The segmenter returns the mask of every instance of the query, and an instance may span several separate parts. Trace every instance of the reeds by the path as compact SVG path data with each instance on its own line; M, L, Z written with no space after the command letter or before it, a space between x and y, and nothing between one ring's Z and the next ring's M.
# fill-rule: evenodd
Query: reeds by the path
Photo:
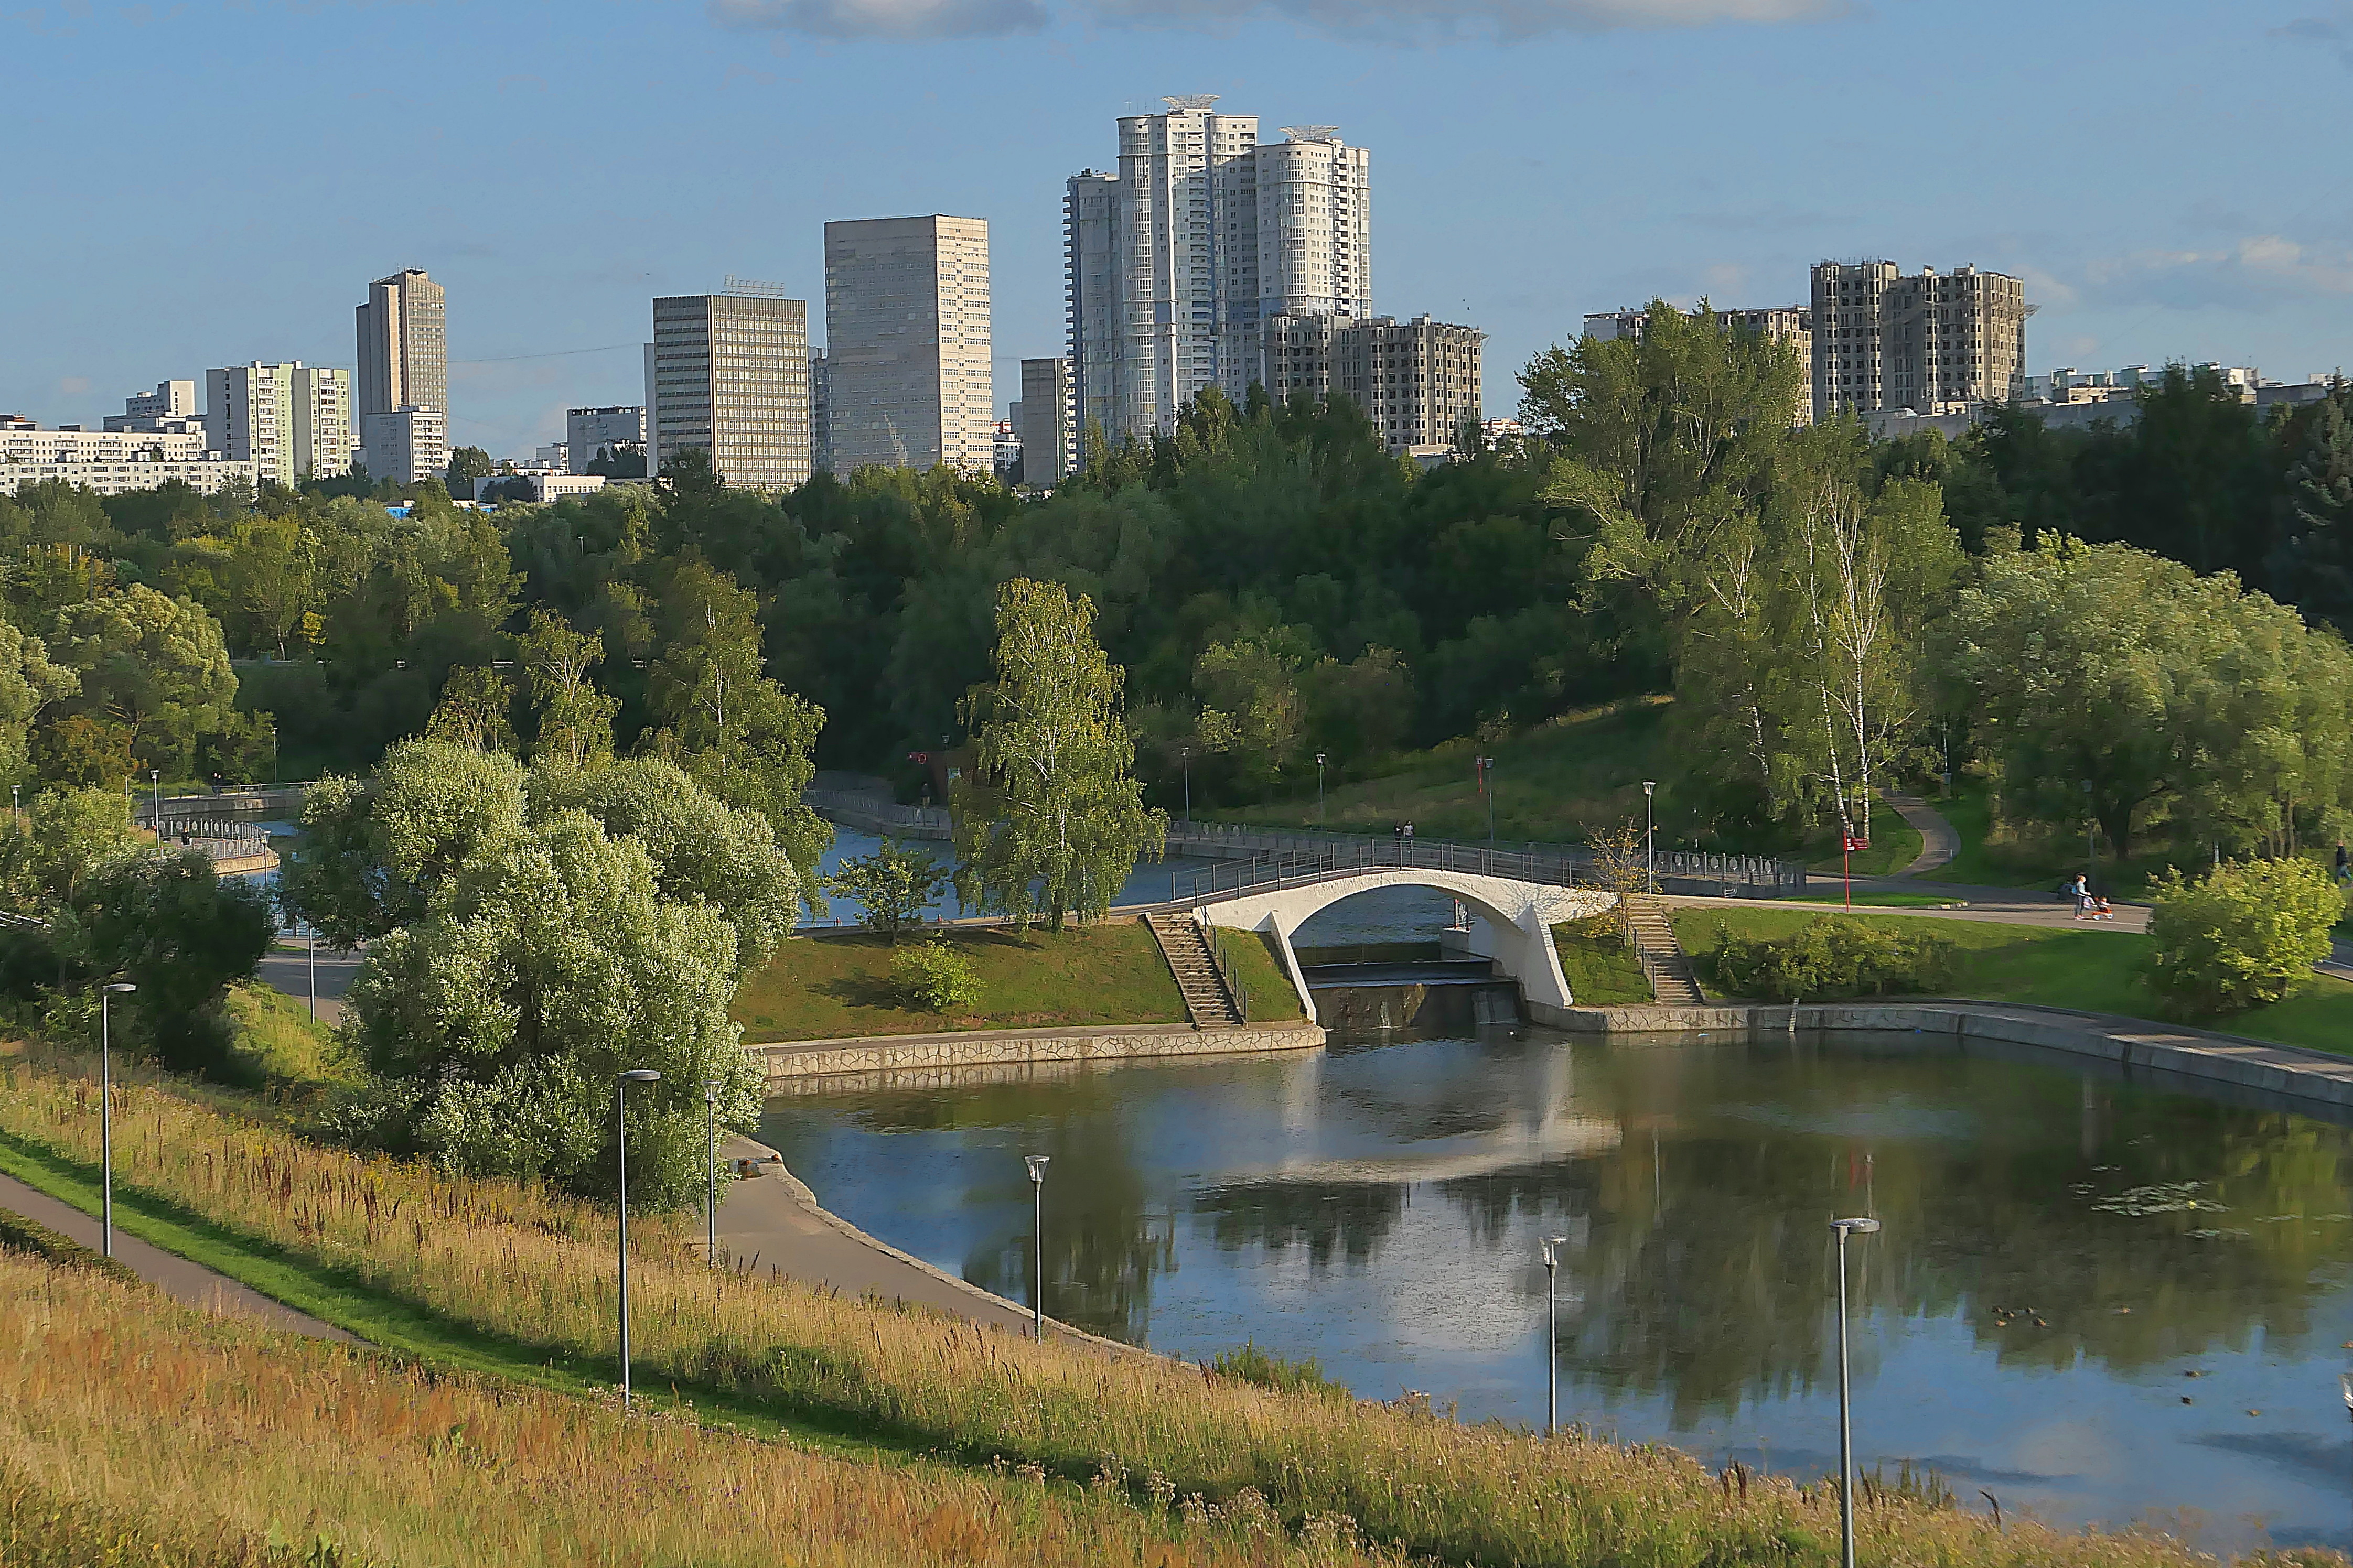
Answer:
M1268 1509L1295 1528L1310 1519L1350 1519L1370 1538L1448 1562L1506 1564L1820 1563L1836 1560L1835 1497L1776 1478L1717 1478L1672 1450L1463 1426L1386 1408L1268 1392L1166 1363L1026 1342L930 1317L892 1313L782 1281L713 1274L691 1258L675 1226L632 1226L636 1352L640 1379L739 1391L785 1411L822 1411L981 1465L997 1458L1124 1490L1146 1509L1201 1516L1213 1505ZM115 1120L117 1184L164 1195L227 1226L363 1278L373 1289L525 1344L608 1359L614 1352L613 1223L596 1208L506 1183L449 1180L424 1167L326 1149L187 1098L164 1083L123 1087ZM2201 1558L2151 1534L2073 1535L1883 1495L1860 1510L1864 1562L1955 1564L2187 1564ZM38 1054L0 1065L0 1131L87 1161L97 1154L97 1098L75 1059Z

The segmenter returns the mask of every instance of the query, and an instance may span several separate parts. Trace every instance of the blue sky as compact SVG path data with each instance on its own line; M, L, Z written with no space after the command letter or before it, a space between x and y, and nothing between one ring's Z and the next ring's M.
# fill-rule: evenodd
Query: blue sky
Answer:
M2031 369L2216 357L2289 380L2353 363L2353 176L2340 121L2353 82L2353 0L573 0L572 4L0 0L0 131L12 155L0 216L0 410L92 425L132 390L253 358L353 363L352 310L373 276L420 265L448 287L453 438L511 456L557 435L565 405L637 401L652 295L714 289L729 272L790 283L818 306L825 219L943 211L991 221L999 402L1015 393L1018 357L1060 352L1061 181L1114 158L1113 117L1206 91L1263 124L1332 123L1373 152L1375 306L1484 327L1489 411L1510 412L1516 368L1593 311L1659 294L1748 306L1797 301L1816 258L1885 255L1911 269L1977 262L2029 280Z

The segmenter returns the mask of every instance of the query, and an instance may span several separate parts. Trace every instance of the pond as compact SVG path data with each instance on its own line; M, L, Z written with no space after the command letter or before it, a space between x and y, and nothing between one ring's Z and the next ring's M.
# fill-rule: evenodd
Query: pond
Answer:
M1156 861L1141 861L1134 867L1114 903L1125 905L1162 902L1174 897L1174 880L1178 874L1208 864L1180 857ZM881 837L835 824L833 840L819 860L819 876L832 875L843 860L872 855L882 844ZM863 907L854 899L830 898L825 918L803 922L805 926L854 925L863 922ZM898 842L901 848L930 854L945 872L954 863L953 847L944 841L911 838ZM926 920L952 919L968 911L961 910L952 889L927 903L923 912Z
M1035 1073L963 1088L777 1100L763 1130L829 1207L886 1240L1001 1294L1026 1300L1031 1210L1021 1155L1051 1154L1045 1200L1048 1311L1093 1331L1196 1359L1252 1341L1278 1355L1313 1358L1363 1396L1423 1392L1463 1418L1540 1426L1545 1412L1546 1237L1567 1237L1558 1282L1562 1415L1618 1436L1811 1477L1836 1464L1831 1216L1874 1214L1885 1230L1854 1245L1855 1436L1864 1467L1927 1466L1970 1507L2116 1525L2155 1515L2214 1548L2349 1541L2348 1419L2337 1385L2353 1341L2353 1132L2263 1102L2231 1103L2058 1058L1965 1056L1924 1036L1845 1036L1760 1045L1606 1043L1502 1026L1338 1042L1323 1054Z

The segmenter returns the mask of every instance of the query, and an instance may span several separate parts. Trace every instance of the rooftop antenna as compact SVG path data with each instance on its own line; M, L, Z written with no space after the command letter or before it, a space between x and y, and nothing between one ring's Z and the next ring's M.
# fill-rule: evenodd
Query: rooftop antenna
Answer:
M1164 96L1163 100L1174 112L1198 112L1208 110L1219 99L1220 95L1211 94Z
M772 299L788 299L793 297L792 288L786 284L744 278L729 273L725 279L722 292L727 295Z
M1339 141L1339 127L1333 125L1311 125L1282 128L1282 133L1290 142L1331 142Z

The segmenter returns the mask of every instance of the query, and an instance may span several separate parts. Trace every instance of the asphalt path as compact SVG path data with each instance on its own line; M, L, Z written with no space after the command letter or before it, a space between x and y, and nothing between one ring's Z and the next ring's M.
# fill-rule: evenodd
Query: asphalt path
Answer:
M207 1312L252 1320L263 1325L320 1338L358 1342L350 1333L288 1307L218 1272L163 1250L116 1227L113 1249L115 1258L172 1299ZM101 1246L101 1227L99 1218L7 1175L0 1175L0 1206L97 1251Z

